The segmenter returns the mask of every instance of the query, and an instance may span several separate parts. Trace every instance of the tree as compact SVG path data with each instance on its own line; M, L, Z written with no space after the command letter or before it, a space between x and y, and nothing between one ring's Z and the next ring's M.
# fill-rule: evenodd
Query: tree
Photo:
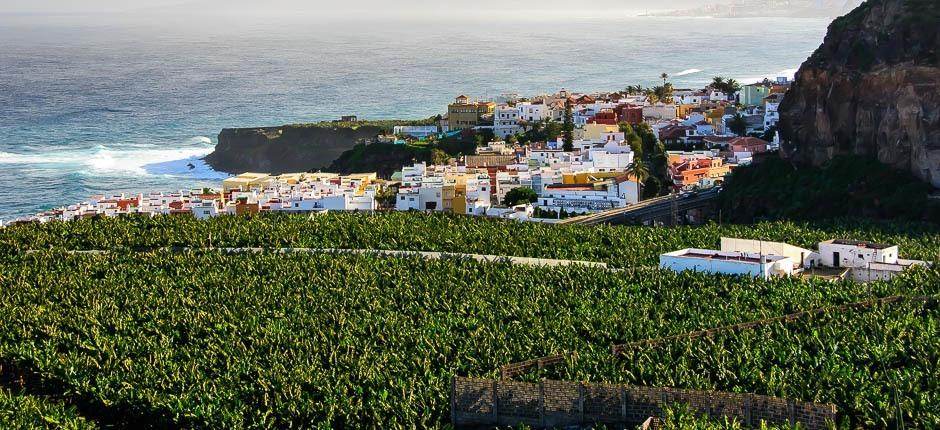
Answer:
M644 89L641 85L628 85L624 90L625 93L630 94L643 94L645 90Z
M669 76L668 74L664 72L659 76L662 78L664 87L666 86L667 80Z
M649 170L641 157L637 157L635 156L632 162L627 168L626 173L632 176L637 182L639 199L642 200L643 192L643 184L649 177Z
M671 83L667 83L662 86L658 86L653 89L653 93L658 101L662 101L664 103L670 104L674 102L673 93L673 87Z
M563 151L573 151L573 132L574 128L573 113L573 106L570 98L567 98L565 104L564 123L562 128L563 140Z
M634 132L632 125L624 121L622 121L618 123L619 132L625 133L625 135L627 135Z
M728 127L730 131L739 136L743 136L746 134L747 126L747 120L738 112L729 122Z
M725 94L726 98L730 98L741 89L741 86L736 80L732 79L725 80L722 76L719 76L714 77L712 82L709 86L713 89L721 92Z
M526 187L517 187L519 188L514 188L507 192L503 202L505 206L510 207L522 204L537 202L538 196L533 189Z
M635 159L644 159L644 151L642 138L636 133L632 127L630 127L625 129L625 139L631 148L631 150L634 154Z
M717 77L714 77L712 82L710 85L711 88L721 91L724 87L725 83L724 78L720 76L715 76Z
M443 165L448 163L450 159L450 155L446 152L440 149L434 148L431 152L431 160L432 164L437 165Z
M741 85L737 81L733 79L728 79L725 83L725 93L729 99L733 97L735 93L741 90Z
M767 127L760 138L768 142L773 142L776 136L777 130L777 125L772 125L774 126Z
M651 154L655 155L655 147L659 142L657 134L653 131L651 126L648 123L644 122L633 127L634 132L641 138L643 145L643 152L646 154Z

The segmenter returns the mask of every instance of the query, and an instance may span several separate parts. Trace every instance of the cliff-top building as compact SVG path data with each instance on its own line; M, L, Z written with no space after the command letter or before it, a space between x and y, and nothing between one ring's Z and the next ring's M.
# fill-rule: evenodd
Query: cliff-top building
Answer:
M448 124L450 130L461 130L475 127L483 124L488 120L492 119L496 106L495 102L475 101L464 95L456 97L455 102L448 106Z

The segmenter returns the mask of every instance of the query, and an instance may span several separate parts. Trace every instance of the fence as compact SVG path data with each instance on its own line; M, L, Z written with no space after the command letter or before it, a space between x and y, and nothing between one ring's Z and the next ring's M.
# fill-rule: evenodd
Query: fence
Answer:
M546 428L603 425L613 428L636 428L652 417L661 417L665 407L674 404L686 404L699 416L735 418L747 426L758 425L762 421L778 424L799 423L808 430L823 429L837 417L835 405L804 402L758 395L659 388L546 380L538 383L530 383L501 380L487 380L453 377L451 391L451 422L457 428L467 428L528 425L539 428Z
M508 380L513 378L518 375L526 373L534 369L542 370L546 367L553 366L564 362L570 358L572 359L577 358L577 354L573 353L569 354L562 354L543 357L526 361L508 364L500 367L501 379Z
M807 317L815 316L830 312L844 312L850 310L866 308L881 304L891 304L909 301L914 302L921 302L927 305L936 305L938 299L927 296L907 297L903 296L893 296L884 298L846 304L837 306L821 308L789 314L782 316L753 321L704 330L695 331L678 335L646 340L611 346L611 351L614 356L618 356L624 351L635 348L648 347L653 347L660 344L682 339L691 339L714 336L722 333L745 330L780 322L786 323Z

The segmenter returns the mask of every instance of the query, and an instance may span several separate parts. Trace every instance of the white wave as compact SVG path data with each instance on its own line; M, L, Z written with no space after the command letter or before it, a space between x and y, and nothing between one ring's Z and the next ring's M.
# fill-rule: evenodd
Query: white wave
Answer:
M692 68L694 69L689 69L681 71L682 72L674 73L675 74L671 75L675 77L688 75L702 72L702 70L700 69L696 69Z
M100 144L91 151L55 151L49 154L21 154L0 152L0 164L49 165L73 166L79 171L91 175L111 172L138 175L172 175L191 176L204 179L224 178L228 175L214 171L200 159L213 151L212 140L202 135L187 140L183 147L171 149L152 147L116 150Z
M785 69L778 72L774 74L770 74L761 76L753 76L736 78L736 80L744 84L749 84L762 81L765 79L775 80L778 77L785 77L792 80L799 69L793 68L791 69Z

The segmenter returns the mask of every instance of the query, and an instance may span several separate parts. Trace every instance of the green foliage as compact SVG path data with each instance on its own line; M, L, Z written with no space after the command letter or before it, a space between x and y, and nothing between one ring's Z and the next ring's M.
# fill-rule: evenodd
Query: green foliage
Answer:
M445 163L449 158L474 153L477 145L475 134L468 137L452 137L415 144L414 143L403 145L372 143L374 144L358 144L354 148L344 152L335 160L331 164L328 170L344 174L366 172L376 172L383 177L388 177L405 165L409 165L414 162Z
M747 121L740 113L736 113L733 118L729 121L728 125L728 129L736 135L741 136L745 136L747 129Z
M724 93L726 97L730 98L741 89L741 85L734 79L726 79L720 76L714 77L712 82L709 86L713 89Z
M377 214L337 213L314 217L274 213L245 217L224 216L201 221L186 217L128 217L117 219L91 219L69 222L57 222L0 229L0 255L33 249L108 249L119 250L171 246L346 248L458 252L529 257L600 261L619 267L656 265L660 254L689 247L716 249L722 236L787 242L798 246L815 249L819 242L835 238L859 239L900 245L903 258L934 260L940 248L940 229L933 225L898 222L843 221L827 223L770 222L754 225L709 225L700 227L656 228L633 226L554 226L457 215L390 212Z
M434 261L342 255L133 252L135 248L159 245L366 248L464 252L604 261L620 267L654 265L660 252L687 247L716 247L721 236L784 240L804 247L837 236L901 244L905 257L928 258L940 249L940 231L927 225L847 223L818 226L789 223L692 228L598 227L555 226L443 215L390 213L374 215L340 214L312 217L278 214L198 220L180 217L107 219L13 227L0 230L0 358L32 362L39 372L79 395L91 396L127 414L145 411L178 420L179 426L220 428L344 427L351 428L435 428L445 426L449 415L448 389L450 376L495 377L499 365L565 351L578 351L581 360L557 370L560 377L694 388L707 387L837 402L853 423L882 423L876 418L892 411L881 363L898 384L909 427L929 427L936 419L937 312L913 315L900 311L871 320L855 318L807 325L792 332L775 327L759 333L634 352L635 360L610 361L609 345L664 336L896 294L933 295L940 293L940 271L921 270L861 288L855 283L777 279L768 281L641 268L616 272L582 267L537 268L449 259ZM872 327L884 327L891 343L882 355ZM108 255L70 255L60 249L115 249ZM15 253L27 249L45 249L33 254Z
M722 420L711 420L701 417L696 416L693 409L685 404L677 404L665 408L664 415L661 422L663 430L742 430L746 427L738 421L726 418ZM799 426L780 425L770 425L763 423L758 427L762 430L777 430L792 429L796 430L800 428Z
M610 360L609 356L579 356L579 363L554 370L547 376L576 379L590 377L601 381L645 385L680 385L691 389L748 392L836 404L840 428L899 428L896 421L899 417L910 428L930 428L940 421L940 375L934 365L940 357L940 311L935 303L909 302L834 312L785 323L777 323L748 330L723 332L709 338L681 338L651 347L626 350L620 360ZM935 273L912 273L907 282L937 282Z
M61 403L36 396L15 393L7 389L0 387L0 428L13 430L17 429L28 430L42 428L69 430L89 430L99 428L94 423L81 417L74 408L68 407Z
M574 125L572 108L573 110L573 105L570 98L565 101L564 121L562 126L563 146L564 151L573 151L573 135Z
M738 222L752 222L759 219L790 219L807 220L862 216L881 219L939 221L940 217L940 204L927 198L930 187L907 174L865 157L849 156L836 158L821 168L796 165L776 157L770 158L760 164L738 168L725 184L721 199L724 218Z
M772 142L776 136L778 130L778 126L769 126L760 136L756 136L768 142Z
M640 187L640 197L643 198L643 186L650 177L650 172L648 167L641 157L634 157L633 161L627 166L626 173L636 179Z
M322 128L348 128L355 129L361 127L379 127L385 132L389 133L393 130L395 126L423 126L436 125L439 118L435 117L418 120L363 120L355 122L329 121L324 121L312 123L303 123L290 125L289 127Z
M554 141L562 134L563 125L557 122L546 119L538 122L526 123L525 131L518 141L521 143L528 143Z
M417 161L431 162L431 153L428 148L410 145L376 144L358 144L350 150L344 152L335 160L331 164L328 170L344 174L373 171L384 177L389 177L403 165L407 165Z
M838 342L819 357L829 364L812 367L816 372L774 370L808 365L806 355L789 355L789 345L802 348L804 336L788 338L783 331L745 335L716 344L701 342L701 353L680 343L672 353L659 356L653 351L615 364L609 359L609 344L676 334L866 298L869 292L851 283L807 282L795 279L765 281L653 270L615 272L579 267L535 268L457 260L385 259L367 256L197 253L179 254L157 253L72 256L51 252L0 259L0 356L32 361L45 375L121 409L155 411L193 421L197 427L224 428L346 427L440 427L448 420L448 390L451 374L493 378L499 365L562 351L579 351L585 365L571 370L576 379L629 381L690 388L713 386L736 389L722 381L733 376L752 391L843 402L865 397L880 406L884 387L873 383L848 384L853 380L868 381L865 369L878 363L855 353L872 345L852 347L851 338ZM936 321L924 320L921 334L910 334L918 320L904 319L892 355L909 352L904 399L923 399L916 410L925 414L938 404L922 370L937 358ZM940 286L937 272L923 272L871 286L872 294L935 294ZM839 334L858 326L849 320L825 330ZM858 422L885 411L879 406L870 412L858 411ZM693 356L702 365L690 369L681 356ZM929 424L930 415L915 415L911 423ZM731 345L747 345L755 354L742 354ZM843 360L838 349L850 350ZM765 337L769 347L758 347Z
M538 198L537 192L528 187L518 187L507 192L503 202L504 206L511 207L520 204L536 202Z

